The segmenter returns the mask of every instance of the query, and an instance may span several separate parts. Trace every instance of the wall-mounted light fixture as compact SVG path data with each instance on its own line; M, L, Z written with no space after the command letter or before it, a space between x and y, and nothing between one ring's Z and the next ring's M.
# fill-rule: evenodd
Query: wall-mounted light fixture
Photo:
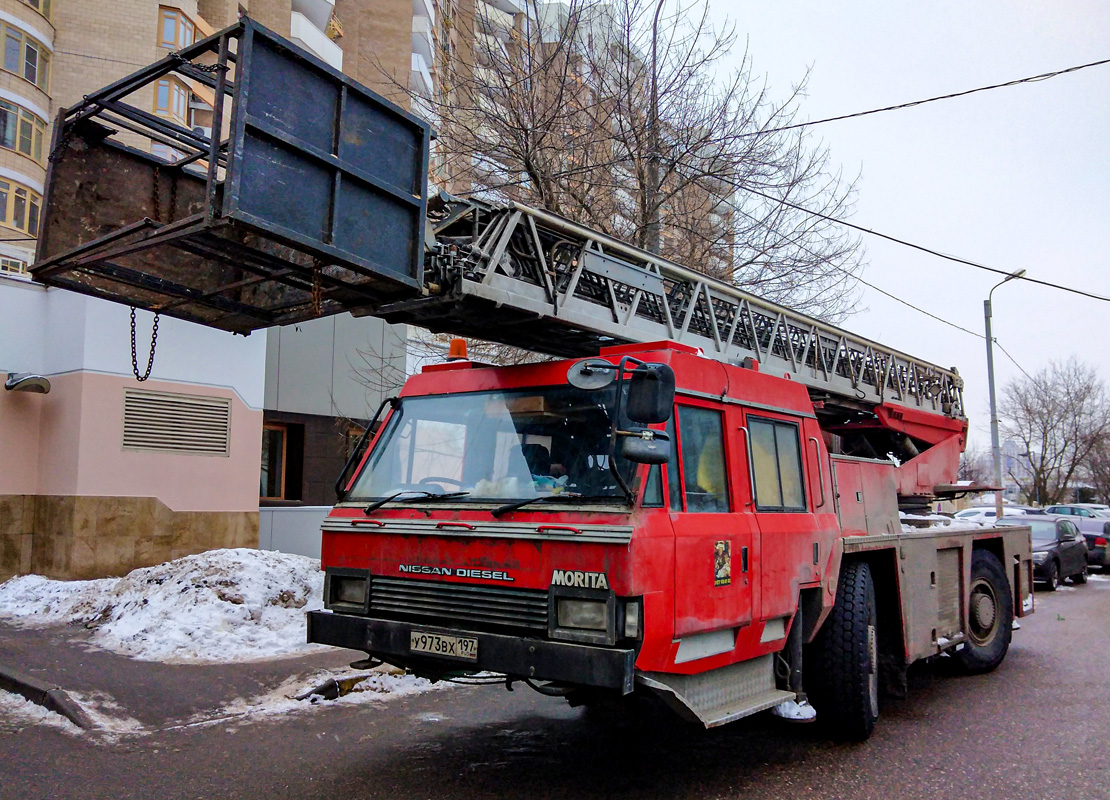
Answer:
M5 390L10 391L17 391L46 394L50 391L51 386L50 381L46 377L29 373L9 373L6 381L4 385Z

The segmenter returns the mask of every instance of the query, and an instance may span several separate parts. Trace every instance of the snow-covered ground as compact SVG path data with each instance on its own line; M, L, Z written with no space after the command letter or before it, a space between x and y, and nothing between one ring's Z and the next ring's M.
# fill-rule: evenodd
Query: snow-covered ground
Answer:
M0 690L0 733L17 733L22 729L36 725L45 725L59 729L74 735L80 734L82 730L64 717L27 700L20 695Z
M305 643L305 611L322 607L322 574L317 560L295 555L247 549L214 550L134 571L124 577L85 581L55 581L37 575L17 576L0 585L0 620L33 628L58 624L81 624L94 630L91 642L99 647L141 660L177 663L226 663L304 654L322 647Z
M911 533L926 530L942 529L953 532L958 531L979 529L986 526L977 522L971 522L963 520L956 520L949 516L940 514L918 515L911 515L900 511L899 516L902 522L903 533Z

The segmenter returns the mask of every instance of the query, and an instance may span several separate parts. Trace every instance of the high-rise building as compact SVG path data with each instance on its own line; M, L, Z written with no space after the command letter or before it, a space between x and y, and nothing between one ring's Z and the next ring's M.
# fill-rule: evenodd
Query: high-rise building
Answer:
M34 283L26 270L34 258L54 116L81 97L236 21L241 11L406 107L410 87L429 96L434 90L434 62L445 13L431 0L204 0L0 0L3 52L0 64L0 376L10 388L0 391L0 579L29 571L67 579L109 575L217 546L257 546L259 501L327 505L335 499L330 485L345 458L352 434L403 378L404 334L372 318L333 317L241 338L168 317L159 321L156 357L149 381L138 382L132 371L145 372L153 316L141 310L133 326L126 307ZM168 76L128 102L189 128L210 125L211 98L202 85ZM152 154L172 162L175 152L154 144Z

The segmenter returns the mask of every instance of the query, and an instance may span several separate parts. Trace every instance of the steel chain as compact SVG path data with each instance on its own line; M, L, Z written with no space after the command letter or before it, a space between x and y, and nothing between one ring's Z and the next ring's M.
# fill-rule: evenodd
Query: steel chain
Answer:
M226 69L226 66L221 64L203 65L197 64L185 58L178 53L171 53L170 57L174 60L184 64L189 64L199 71L211 74L216 72L222 69Z
M136 339L136 307L132 306L130 312L131 354L134 377L140 382L146 381L150 376L154 362L160 316L157 312L154 315L151 344L147 365L144 375L139 375Z
M153 170L152 193L153 219L158 222L161 222L160 182L161 171L156 165Z
M59 155L63 153L71 140L73 135L73 129L71 127L65 129L58 143L50 152L48 156L48 162L54 163Z
M322 315L322 292L321 277L322 261L317 258L313 258L313 281L311 298L314 315L318 317Z

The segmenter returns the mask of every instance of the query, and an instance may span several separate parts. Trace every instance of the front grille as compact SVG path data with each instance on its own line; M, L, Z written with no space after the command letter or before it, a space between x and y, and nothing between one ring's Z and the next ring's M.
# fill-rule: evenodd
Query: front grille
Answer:
M373 576L371 580L370 614L435 624L464 623L484 628L505 628L547 632L548 596L545 590L521 589Z

